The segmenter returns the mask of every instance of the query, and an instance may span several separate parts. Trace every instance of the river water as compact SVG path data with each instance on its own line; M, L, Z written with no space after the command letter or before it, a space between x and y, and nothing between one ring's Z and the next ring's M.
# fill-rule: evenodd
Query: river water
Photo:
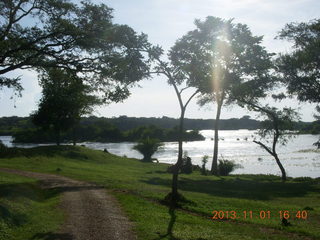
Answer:
M280 175L280 171L273 158L266 151L256 144L252 142L255 135L255 131L243 130L221 130L219 133L219 158L231 160L238 164L242 165L242 168L237 169L232 173L237 174L269 174ZM278 154L287 172L287 175L291 177L298 177L307 176L315 178L320 176L320 151L315 151L315 146L311 145L319 139L319 135L312 135L307 134L303 135L299 135L289 141L286 146L278 146ZM203 141L184 142L183 148L191 158L193 164L201 165L201 160L204 155L209 155L209 160L206 167L210 169L213 149L213 140L214 132L211 130L203 130L199 132L207 138ZM86 142L81 144L93 149L103 150L105 147L110 152L117 155L141 159L142 156L136 151L131 148L136 144L128 142L118 143L110 143ZM176 162L178 144L175 142L168 142L153 156L161 162L171 164ZM28 147L40 146L46 144L15 144L11 143L13 137L7 136L0 136L0 140L7 146Z

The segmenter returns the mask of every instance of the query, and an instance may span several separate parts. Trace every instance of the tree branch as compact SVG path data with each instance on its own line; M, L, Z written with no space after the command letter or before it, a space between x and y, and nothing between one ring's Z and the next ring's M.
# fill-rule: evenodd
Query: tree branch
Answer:
M254 140L253 142L259 145L264 148L267 152L273 156L274 156L274 154L266 145L259 141Z

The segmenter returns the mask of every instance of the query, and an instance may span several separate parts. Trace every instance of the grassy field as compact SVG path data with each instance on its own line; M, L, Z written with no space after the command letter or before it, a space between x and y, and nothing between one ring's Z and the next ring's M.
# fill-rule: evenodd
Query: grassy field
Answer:
M226 177L203 176L198 172L189 175L181 174L179 185L181 192L188 200L180 209L170 210L161 201L170 190L171 175L166 172L167 165L159 164L143 163L137 160L118 157L110 154L81 147L63 146L61 147L43 147L21 150L9 157L0 159L0 167L12 168L65 175L72 178L93 182L103 186L118 199L121 205L134 225L139 239L240 239L320 239L320 179L291 179L286 183L282 183L279 177L260 175L241 175ZM290 226L282 226L279 216L279 211L288 211ZM214 211L223 211L224 219L211 220ZM53 204L58 200L54 196L44 200ZM27 224L36 225L36 222L22 223L23 226ZM15 231L10 225L8 231ZM7 176L1 172L0 176ZM51 225L55 226L55 222Z
M35 180L1 172L0 175L0 240L28 240L49 239L53 239L54 235L52 232L56 230L63 221L64 217L57 207L59 199L55 191L44 190L40 189L39 185Z

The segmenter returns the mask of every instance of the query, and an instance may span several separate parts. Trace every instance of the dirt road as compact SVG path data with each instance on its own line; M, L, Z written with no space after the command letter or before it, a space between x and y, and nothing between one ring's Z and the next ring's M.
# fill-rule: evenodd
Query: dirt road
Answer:
M96 185L85 182L74 180L66 177L55 175L30 172L17 170L0 168L0 171L38 179L41 181L41 186L46 189L55 188L63 193L61 206L63 210L67 215L67 219L60 230L56 233L40 234L33 239L75 240L134 240L136 237L131 229L132 225L131 224L124 214L116 200L106 192L103 188Z

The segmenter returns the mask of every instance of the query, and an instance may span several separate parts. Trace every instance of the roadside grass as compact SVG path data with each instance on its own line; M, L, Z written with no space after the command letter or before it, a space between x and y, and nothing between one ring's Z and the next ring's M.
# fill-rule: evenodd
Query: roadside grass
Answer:
M17 149L4 158L0 159L0 167L12 168L65 175L72 178L93 182L103 186L116 197L134 225L140 239L263 239L320 239L320 179L289 179L287 183L282 183L279 177L263 175L235 175L226 177L204 176L197 172L189 175L181 174L179 184L180 191L189 201L182 204L181 208L171 212L161 201L170 190L171 174L166 172L168 165L164 164L144 163L135 159L122 158L114 155L82 147L64 146L58 147L53 146L28 149ZM236 219L211 220L214 210L219 211L233 211L238 215ZM279 211L289 211L290 216L289 221L291 225L286 227L282 225L279 215ZM298 211L307 211L307 219L298 219L296 216ZM260 218L262 212L270 211L270 217ZM252 210L252 218L249 214Z
M56 208L59 202L59 198L54 191L44 190L40 188L36 180L33 179L0 172L0 240L27 240L52 239L53 235L52 232L57 229L64 219L63 214Z

